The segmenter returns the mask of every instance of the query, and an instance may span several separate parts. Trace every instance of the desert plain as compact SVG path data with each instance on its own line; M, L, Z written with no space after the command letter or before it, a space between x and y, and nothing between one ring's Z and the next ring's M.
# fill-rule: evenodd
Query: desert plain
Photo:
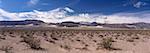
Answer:
M62 28L34 28L30 27L32 28L0 28L0 53L150 53L150 30L141 30L135 29L137 30L131 29L132 30L128 29L127 30L123 29L116 30L116 29L95 29L78 29L74 28L70 29Z

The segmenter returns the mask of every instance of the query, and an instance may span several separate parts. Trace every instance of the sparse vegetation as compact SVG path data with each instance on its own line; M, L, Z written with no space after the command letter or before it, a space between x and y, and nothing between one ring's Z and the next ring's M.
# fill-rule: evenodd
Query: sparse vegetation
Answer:
M140 41L145 37L149 37L146 35L141 36L141 33L137 33L140 35L135 35L136 31L132 31L133 33L130 34L131 31L127 31L110 30L104 30L100 31L96 30L78 30L49 30L43 31L45 30L39 31L33 30L27 31L29 30L23 31L25 30L21 30L19 31L13 31L0 32L0 43L4 43L5 45L5 41L12 42L15 44L11 45L11 46L15 47L13 48L9 46L2 46L4 47L0 48L0 51L4 52L5 51L7 53L11 53L11 51L15 53L16 50L23 51L25 50L23 49L29 49L30 51L35 50L33 51L45 52L45 48L49 50L51 50L51 48L57 49L64 50L71 53L73 50L73 53L75 49L75 51L84 51L86 52L95 50L94 51L104 50L103 49L110 52L116 50L121 50L117 48L120 48L123 50L122 47L127 45L123 43L126 42L127 42L127 44L133 43L137 45L136 41ZM41 41L45 41L42 43L41 45ZM16 37L11 37L14 36ZM125 42L120 42L123 41ZM121 46L119 45L122 44ZM21 44L20 42L21 40ZM75 52L77 53L79 52ZM57 48L54 48L55 47Z
M5 53L13 53L11 50L14 48L8 45L5 46L2 46L0 49L1 51L5 51Z
M32 49L39 50L43 50L45 48L41 48L40 43L41 45L40 40L41 39L38 39L32 36L27 36L25 37L24 37L22 42L24 42L28 44L31 48Z

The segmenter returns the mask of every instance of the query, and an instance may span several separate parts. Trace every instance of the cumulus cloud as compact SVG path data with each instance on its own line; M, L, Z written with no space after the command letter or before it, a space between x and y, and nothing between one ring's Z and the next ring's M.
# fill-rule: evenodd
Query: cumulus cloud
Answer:
M27 4L30 6L36 5L39 1L40 0L30 0Z
M150 13L150 11L141 12L131 13L118 13L110 15L94 14L88 14L86 13L74 15L70 15L67 13L70 13L75 12L69 8L65 7L67 8L59 8L45 12L43 12L35 10L32 12L27 12L15 13L11 13L6 11L2 9L0 9L0 20L18 20L33 19L42 20L42 21L50 23L49 22L57 23L58 22L68 21L81 22L96 22L103 23L107 21L107 23L129 23L142 22L146 22L150 23L150 17L149 19ZM105 18L106 16L107 18L107 19Z
M12 13L5 11L2 9L0 9L0 20L17 20L21 18L17 16L16 13Z
M146 5L148 3L142 2L138 2L132 5L135 6L133 7L139 8Z

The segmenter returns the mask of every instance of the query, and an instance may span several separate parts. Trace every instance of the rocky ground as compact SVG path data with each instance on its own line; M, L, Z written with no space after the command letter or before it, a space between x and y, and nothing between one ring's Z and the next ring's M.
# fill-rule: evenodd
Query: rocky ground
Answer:
M87 30L65 29L57 30L59 29L55 30L0 30L0 53L150 53L150 45L149 47L150 41L150 30Z

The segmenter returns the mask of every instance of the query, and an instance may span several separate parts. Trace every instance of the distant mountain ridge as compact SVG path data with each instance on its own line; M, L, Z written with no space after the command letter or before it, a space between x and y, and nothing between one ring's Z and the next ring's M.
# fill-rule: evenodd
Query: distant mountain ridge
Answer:
M102 26L104 28L119 28L134 29L150 29L150 23L139 22L137 23L129 23L115 24L108 24L104 23L90 22L78 22L68 21L57 23L46 23L40 20L22 20L18 21L0 21L0 26L9 26L22 25L22 26L32 24L33 26L40 25L42 26L44 23L46 28L46 26L50 26L54 25L58 27L81 27L82 26L86 27L93 26L91 27Z
M135 23L129 23L115 24L108 24L104 23L90 22L75 22L68 21L60 23L59 22L59 27L60 25L63 26L70 27L74 27L87 26L87 27L90 26L102 26L104 28L120 28L133 29L150 29L150 23L139 22Z
M27 24L39 25L45 22L41 21L42 20L22 20L20 21L0 21L0 25L29 25Z

